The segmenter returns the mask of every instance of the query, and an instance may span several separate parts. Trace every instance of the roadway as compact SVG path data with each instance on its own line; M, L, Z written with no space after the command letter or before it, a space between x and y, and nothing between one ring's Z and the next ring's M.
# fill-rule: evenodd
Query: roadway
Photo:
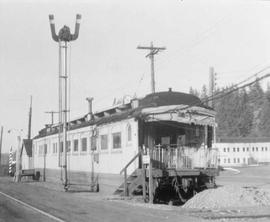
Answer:
M2 177L0 179L0 222L5 221L9 221L13 222L20 221L34 222L59 221L90 222L88 221L98 222L123 221L128 222L145 221L150 222L167 221L174 222L185 221L189 222L194 221L203 221L202 219L188 216L178 207L161 206L145 204L129 201L117 201L105 199L104 196L94 193L74 193L64 192L55 188L47 187L46 183L40 182L26 183L28 182L16 183L12 182L12 178Z

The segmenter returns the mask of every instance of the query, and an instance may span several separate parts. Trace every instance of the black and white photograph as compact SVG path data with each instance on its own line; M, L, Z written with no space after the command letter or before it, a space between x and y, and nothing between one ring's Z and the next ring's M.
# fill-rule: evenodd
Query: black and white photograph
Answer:
M186 222L270 222L270 0L44 0L0 0L0 186L0 222Z

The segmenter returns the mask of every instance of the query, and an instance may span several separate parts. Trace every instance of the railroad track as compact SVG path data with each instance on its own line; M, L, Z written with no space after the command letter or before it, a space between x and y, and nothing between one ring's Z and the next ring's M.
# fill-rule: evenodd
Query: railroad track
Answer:
M55 216L49 213L39 209L29 204L24 202L9 195L5 193L0 191L0 195L4 196L9 199L15 202L28 208L45 216L55 221L62 222L67 222L62 219Z

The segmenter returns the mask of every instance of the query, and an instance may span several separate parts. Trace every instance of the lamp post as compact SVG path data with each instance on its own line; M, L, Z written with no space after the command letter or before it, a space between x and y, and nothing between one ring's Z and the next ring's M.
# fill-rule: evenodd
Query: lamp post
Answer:
M15 131L17 132L17 141L18 145L17 143L16 159L16 167L15 178L15 182L20 182L21 180L21 134L23 130L22 129L18 130L20 129L10 129L9 128L8 133L12 133L10 132Z
M76 40L78 38L80 25L81 15L77 13L76 18L75 30L74 34L70 34L70 28L66 25L61 28L58 35L56 36L54 19L54 15L49 15L50 24L52 39L59 44L59 91L58 89L59 95L59 146L58 144L59 150L59 163L60 161L61 131L63 131L63 164L61 164L64 170L64 189L66 190L68 189L67 170L67 111L68 113L67 106L67 80L68 76L67 63L67 54L68 42ZM63 101L62 100L62 81L63 85L64 92Z

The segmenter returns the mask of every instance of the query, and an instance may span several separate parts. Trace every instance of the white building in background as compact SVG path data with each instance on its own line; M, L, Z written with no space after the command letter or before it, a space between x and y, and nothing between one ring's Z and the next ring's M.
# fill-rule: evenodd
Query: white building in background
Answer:
M255 164L265 164L270 163L270 138L221 138L215 145L219 152L219 164L224 167L229 166L245 166Z

